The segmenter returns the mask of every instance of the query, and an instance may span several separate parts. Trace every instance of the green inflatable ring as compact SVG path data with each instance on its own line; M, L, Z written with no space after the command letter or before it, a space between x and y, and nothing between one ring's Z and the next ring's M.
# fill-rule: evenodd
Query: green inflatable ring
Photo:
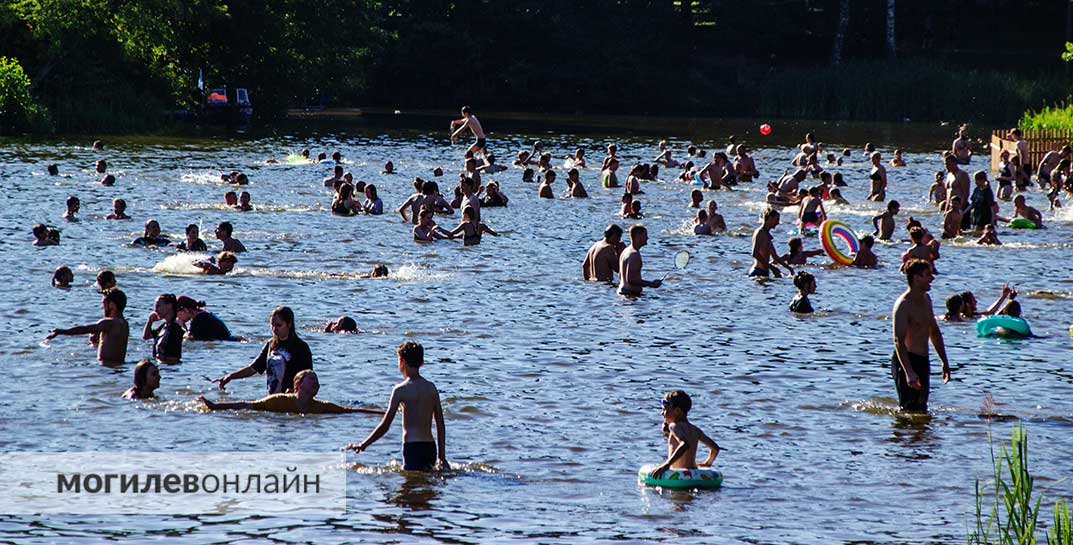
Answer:
M1037 225L1033 222L1025 218L1020 217L1012 219L1009 223L1009 227L1017 229L1036 229Z
M638 481L644 485L657 487L681 489L713 489L721 487L723 480L723 474L715 469L707 468L683 469L671 469L662 473L658 479L652 477L651 472L659 465L655 464L648 464L641 467L638 473Z
M1031 337L1032 333L1027 321L1021 318L1003 315L985 316L977 321L976 328L979 336L983 337L992 336L999 336L1003 337L1010 336Z

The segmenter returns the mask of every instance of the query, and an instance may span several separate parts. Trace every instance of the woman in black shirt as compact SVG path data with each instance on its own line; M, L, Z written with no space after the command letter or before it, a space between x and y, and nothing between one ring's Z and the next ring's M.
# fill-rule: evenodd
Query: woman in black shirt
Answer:
M221 390L231 380L248 377L258 374L266 374L268 394L287 393L293 391L294 376L300 371L312 368L312 357L308 345L298 337L295 329L293 311L288 307L277 307L271 314L270 324L273 334L272 338L264 344L259 355L247 366L213 381L219 383Z

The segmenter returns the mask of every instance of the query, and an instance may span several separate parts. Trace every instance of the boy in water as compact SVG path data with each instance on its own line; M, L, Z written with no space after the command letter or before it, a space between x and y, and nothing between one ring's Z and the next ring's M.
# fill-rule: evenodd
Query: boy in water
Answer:
M706 208L711 234L726 231L727 227L723 216L717 212L718 204L713 200L709 200Z
M66 200L66 211L63 218L69 222L78 222L77 214L80 208L80 200L74 196L69 196Z
M393 388L386 413L381 421L365 440L358 444L349 444L344 448L359 453L365 450L388 431L399 408L403 406L403 449L404 469L414 471L429 471L433 469L438 458L441 469L450 469L445 454L445 428L443 411L438 391L434 384L420 375L420 369L424 362L424 351L421 345L412 341L405 341L397 349L399 371L405 379ZM436 424L436 442L433 441L431 426L433 419Z
M824 250L820 249L807 251L803 250L803 239L799 237L793 237L788 242L789 252L780 258L785 262L792 265L803 265L807 264L807 258L818 256L825 254Z
M215 237L222 242L222 251L234 253L241 253L247 250L239 240L232 238L233 228L231 222L221 222L215 230Z
M109 220L115 220L132 219L125 212L127 205L124 199L120 198L113 199L113 212L105 218Z
M99 292L104 293L115 288L117 283L117 280L114 273L109 270L101 270L96 277L96 282Z
M787 269L790 274L794 274L793 269L780 258L774 247L773 240L770 230L779 224L780 214L775 208L768 206L761 215L762 225L754 231L752 239L752 256L755 261L748 275L752 277L768 278L772 271L777 278L782 276L781 270L773 266L773 262L781 265Z
M556 180L556 172L550 169L546 174L545 180L538 186L538 194L540 198L554 199L554 193L551 184Z
M129 336L129 325L123 314L127 300L126 296L121 290L113 289L106 292L102 298L102 303L104 318L95 323L65 329L61 328L55 328L46 336L46 340L52 339L59 335L80 335L89 334L97 336L98 352L98 359L100 363L109 366L118 366L124 364Z
M940 209L942 209L946 201L946 193L945 176L942 171L937 171L935 174L935 180L929 189L928 198L929 202L939 205Z
M234 206L235 209L243 212L247 211L251 211L255 208L250 204L251 197L250 193L244 190L239 196L238 204Z
M692 402L687 393L681 390L666 393L661 401L662 408L661 412L664 422L662 427L668 442L668 459L650 473L653 478L659 478L661 474L669 469L695 469L699 467L710 467L720 452L721 448L699 428L687 421ZM698 443L706 444L710 452L705 461L698 465L696 461Z
M51 230L43 224L36 224L32 229L32 233L35 238L32 244L34 246L45 246L58 245L59 243L58 238L52 237L51 234Z
M962 207L960 196L954 195L949 200L949 208L944 217L943 230L941 237L945 239L950 238L955 238L959 236L964 214Z
M233 252L227 251L221 251L216 257L215 263L208 261L199 261L192 264L201 269L205 275L225 275L231 272L237 263L237 257Z
M872 235L878 235L880 240L890 240L895 229L894 217L900 210L900 203L895 200L891 200L887 206L887 210L873 218L873 225L875 229Z
M418 216L419 220L418 224L413 227L413 237L416 242L433 242L437 240L448 239L454 238L450 234L437 225L433 219L433 211L423 206Z
M1031 221L1040 229L1044 228L1043 224L1042 215L1038 209L1026 205L1025 197L1023 195L1019 195L1014 198L1014 217L1022 217Z
M486 136L480 123L469 106L464 106L461 110L462 118L458 120L453 120L450 125L450 130L454 131L450 136L452 144L459 134L467 128L472 132L476 140L467 150L467 153L472 154L480 153L482 157L487 157ZM457 130L454 129L458 126Z
M877 256L872 251L875 241L873 235L866 235L860 239L859 249L853 261L852 265L860 268L875 267L878 262Z
M894 157L889 161L888 165L892 167L904 167L906 166L901 149L895 149L893 153Z

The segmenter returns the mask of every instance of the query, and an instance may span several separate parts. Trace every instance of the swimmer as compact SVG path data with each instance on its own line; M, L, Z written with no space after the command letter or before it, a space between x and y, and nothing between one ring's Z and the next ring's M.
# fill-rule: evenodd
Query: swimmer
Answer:
M162 364L177 364L181 362L182 346L184 330L176 319L177 302L174 294L166 293L157 297L153 311L149 315L143 330L143 340L154 339L153 346L153 357ZM154 324L158 321L164 321L160 328L154 328Z
M735 158L733 164L733 170L738 181L742 183L747 183L760 176L755 164L754 159L748 154L749 148L743 144L736 145Z
M294 312L288 307L278 307L271 312L270 323L272 338L264 344L258 356L247 366L214 380L222 390L232 380L244 378L259 374L266 374L266 383L268 394L287 393L293 391L294 379L298 372L308 369L312 371L312 356L308 345L298 337L294 322Z
M103 186L110 187L114 186L116 182L116 178L111 174L107 174L98 182Z
M905 167L906 163L903 158L902 151L901 149L895 149L893 153L894 157L889 161L888 166L895 167Z
M824 250L820 249L807 251L803 250L803 239L799 237L793 237L788 242L788 246L789 252L780 257L783 262L793 265L803 265L807 264L807 259L811 257L819 256L824 254Z
M695 235L711 235L712 233L708 219L707 210L701 209L696 212L696 216L694 219L694 227L693 231Z
M129 400L139 400L155 398L155 391L160 385L160 375L159 368L148 359L143 359L135 366L133 384L129 389L125 391L122 397Z
M434 384L421 376L420 369L424 362L424 348L414 341L405 341L397 349L399 371L405 379L393 388L386 412L381 421L365 440L358 444L348 444L343 448L361 453L388 432L400 405L403 409L402 433L404 470L413 471L431 471L438 460L441 469L450 469L445 452L445 427L443 411L439 393ZM436 427L436 442L434 442L431 427L434 420Z
M295 375L292 389L293 393L276 393L255 401L225 402L211 402L203 396L198 396L197 400L210 410L253 410L282 413L305 414L328 414L361 413L383 415L383 411L372 409L354 408L316 399L314 399L320 388L318 376L311 370L302 370Z
M453 120L450 125L450 130L455 131L451 133L450 139L453 144L459 134L468 128L473 134L475 138L475 142L467 149L467 153L473 154L480 153L484 158L488 153L486 142L486 136L481 124L469 106L464 106L461 110L462 118L458 120ZM457 130L454 129L458 126Z
M944 208L946 199L946 186L944 182L944 175L942 171L937 171L935 174L935 178L933 184L929 187L928 198L929 202L939 205L941 211Z
M662 284L662 280L647 281L642 278L643 261L640 251L643 246L647 244L648 238L647 228L640 224L635 224L629 229L630 243L619 257L619 272L620 282L618 293L624 296L641 296L644 287L659 288Z
M540 198L554 199L554 193L551 185L554 181L556 177L555 171L551 170L546 172L545 179L538 187L538 194Z
M356 322L352 317L346 316L340 316L339 318L327 322L323 331L327 333L352 333L357 331L357 326Z
M1037 227L1037 229L1043 229L1044 227L1041 213L1036 208L1026 205L1025 197L1022 195L1018 195L1013 199L1015 210L1013 216L1016 217L1022 217L1034 223Z
M786 174L775 183L779 196L788 201L792 201L795 194L797 193L800 183L806 179L807 173L804 169L797 169L791 174Z
M948 297L945 301L946 311L941 319L945 322L964 322L962 315L964 304L962 296L959 294L955 294Z
M1002 245L1002 242L998 238L996 230L992 224L987 224L983 230L983 234L977 241L977 245Z
M381 173L383 175L390 175L395 173L393 161L388 160L384 164L383 169Z
M237 256L232 252L224 250L218 253L215 257L215 263L212 259L205 261L199 261L192 264L202 270L202 274L209 275L225 275L233 271L234 267L237 263Z
M878 262L877 256L873 253L872 249L876 239L871 235L866 235L859 240L859 245L858 252L855 256L851 266L862 268L868 268L877 266Z
M229 191L224 194L225 200L225 205L229 208L235 208L238 204L238 197L236 192L232 191Z
M362 211L362 206L353 198L354 186L343 182L339 187L331 205L331 213L335 215L346 216L354 215Z
M535 164L531 159L531 153L528 151L522 150L517 153L517 158L513 162L513 166L526 167Z
M101 270L96 277L96 283L99 292L103 293L109 290L116 288L117 282L115 274L109 270Z
M971 291L965 291L960 294L963 300L963 317L970 319L975 319L980 316L986 316L995 315L1007 299L1016 297L1018 291L1014 288L1010 287L1008 283L1003 285L1000 295L990 307L982 311L977 311L977 306L978 302L974 295Z
M35 238L32 244L34 246L47 246L58 245L59 243L58 237L51 237L51 230L43 224L36 224L32 229L32 233Z
M933 315L931 299L928 294L933 278L930 265L927 261L910 260L904 268L908 288L895 302L892 313L894 352L891 358L891 372L898 396L900 408L904 411L926 412L930 388L930 365L928 359L928 343L930 339L942 363L942 378L944 383L949 382L951 374L942 334Z
M885 200L885 192L887 185L887 175L885 167L880 163L882 155L878 152L872 152L870 156L872 167L870 174L870 191L867 200L877 201L881 201Z
M319 152L317 156L315 162L319 163L327 160L327 156L325 152Z
M672 153L670 149L667 149L667 144L665 140L660 142L660 153L653 161L657 163L663 164L669 168L677 167L680 164L672 158Z
M165 236L161 236L161 229L159 223L154 219L150 219L146 221L143 236L137 238L130 243L135 246L152 247L168 246L172 243L169 238Z
M584 158L585 148L583 147L579 147L575 149L572 159L573 164L571 165L575 168L586 168L586 162Z
M334 162L339 163L343 162L341 154L342 153L337 150L338 151L334 151L331 155L331 158Z
M625 218L631 213L631 206L634 198L632 194L626 193L622 193L624 194L620 197L620 201L622 205L620 209L620 217Z
M752 277L766 278L773 273L778 279L783 275L779 268L773 266L773 262L779 264L786 268L790 274L794 274L792 267L783 261L775 249L772 236L770 230L779 224L780 214L775 208L768 206L761 215L761 226L754 231L752 238L752 255L754 263L748 275Z
M485 196L481 198L480 202L482 207L503 207L507 206L509 199L500 189L498 182L492 180L487 186L485 192Z
M552 154L550 153L542 153L539 157L537 164L537 168L542 172L546 172L552 168L551 164Z
M125 212L127 205L124 199L120 198L113 199L113 212L105 218L109 220L117 220L132 219Z
M460 176L461 179L467 177L473 180L475 183L474 187L476 188L481 186L481 175L477 167L477 160L471 157L464 162L464 171Z
M69 196L66 200L66 211L63 218L69 222L77 222L78 220L76 215L80 208L80 200L74 196Z
M433 219L434 212L426 207L423 207L419 213L419 223L413 227L413 237L415 242L433 242L437 240L449 239L453 238L448 232L436 225Z
M638 164L632 168L626 179L624 191L632 195L643 194L643 192L640 187L640 180L643 175L643 166Z
M480 222L481 218L480 210L481 202L477 194L479 190L479 184L474 178L463 177L460 181L460 187L462 194L461 206L472 208L473 216L476 222Z
M329 176L322 179L323 186L328 187L334 187L336 183L343 181L343 168L340 164L333 167L332 175Z
M618 159L614 157L610 157L606 162L606 167L602 169L601 178L602 184L604 188L615 188L620 187L616 173L619 167L619 163Z
M216 228L214 233L217 239L222 242L222 246L221 250L234 253L241 253L247 251L244 245L239 240L232 238L233 230L233 225L229 222L221 222Z
M602 240L595 242L588 250L582 265L583 278L587 281L614 282L614 275L618 270L619 257L626 245L620 240L623 233L622 227L610 223L604 231Z
M84 335L89 334L97 336L98 354L98 360L102 365L115 366L124 365L129 335L129 325L123 314L127 300L125 294L120 289L113 289L104 293L102 300L102 306L104 318L94 323L70 328L55 328L46 336L46 340L52 339L59 335Z
M524 183L534 183L541 178L534 179L535 170L531 168L526 168L523 172L521 181Z
M790 311L795 313L804 314L809 314L815 312L808 297L811 294L816 293L816 281L814 276L808 272L800 271L793 277L793 282L797 292L790 304Z
M383 202L378 196L376 185L371 184L365 185L364 192L366 198L362 206L362 211L367 214L372 215L383 215Z
M624 218L631 219L641 219L645 217L641 209L642 207L641 201L637 200L633 200L630 204L630 209L629 213Z
M379 278L388 277L389 273L389 270L386 265L382 264L376 264L370 272L361 274L357 277L362 278Z
M807 197L802 199L802 203L799 208L799 216L798 223L802 229L807 225L811 224L817 226L825 220L827 216L822 204L821 191L819 186L808 189Z
M689 208L701 208L701 204L703 203L703 193L698 189L692 189L690 195L691 202Z
M71 287L71 284L74 280L74 276L72 271L67 265L60 265L54 272L51 279L51 283L52 287L67 289Z
M207 246L203 240L199 238L199 225L191 223L186 227L185 232L186 239L176 246L177 251L184 252L207 252Z
M95 140L92 145L93 152L94 151L102 151L104 150L104 146L103 141L99 140Z
M479 221L477 214L473 207L465 206L462 212L462 221L454 230L449 233L452 239L461 234L464 246L480 245L481 235L486 233L498 237L498 233L491 229L486 224Z
M95 165L95 169L97 174L105 174L107 170L107 162L103 159L101 159L96 161Z
M931 274L937 274L933 262L934 259L933 248L924 241L926 232L922 227L914 226L909 231L912 246L902 254L903 267L911 261L924 261L932 265Z
M958 196L960 216L958 215L960 230L968 230L971 225L971 214L968 213L971 202L969 198L971 185L968 173L959 168L957 159L952 155L947 155L944 159L944 164L947 170L946 180L947 190L947 201L943 209L949 212L952 208L953 199Z
M956 158L957 162L962 165L966 165L970 164L972 155L971 146L971 141L967 136L967 125L962 124L957 131L957 138L952 142L951 149L952 156Z
M974 232L979 233L985 225L992 224L994 219L993 208L996 204L995 197L987 178L987 173L982 170L974 172L975 187L970 197L971 223L974 228Z
M1009 150L1002 150L1000 153L1000 162L998 172L995 178L999 186L996 196L999 200L1009 201L1012 197L1015 179L1016 178L1015 167L1011 161Z
M248 176L244 173L238 173L237 175L233 176L232 181L235 185L248 185L249 181Z
M484 174L495 174L509 169L504 165L495 164L496 159L494 154L490 152L484 158L484 163L477 168L477 172Z
M709 200L706 208L710 229L713 234L726 231L727 227L723 216L717 212L718 206L714 200Z
M204 309L206 305L205 301L197 301L187 295L181 295L176 298L175 309L176 320L182 325L186 325L188 330L186 336L189 340L204 341L222 340L226 341L239 340L232 336L225 323L214 314Z
M832 175L832 184L836 187L848 187L848 184L844 180L843 173L837 172Z
M404 222L409 222L416 225L418 220L418 214L425 198L423 191L425 180L419 177L415 177L413 183L414 193L409 196L397 209ZM408 209L412 214L408 217L406 213Z
M835 187L830 190L830 197L834 204L843 205L850 205L849 201L843 197L839 188Z
M567 191L564 195L564 197L576 199L587 198L589 197L587 192L580 180L578 168L573 168L568 172L567 183Z
M59 170L57 165L53 163L54 164L51 164L47 165L47 171L48 175L52 176L56 176L59 175Z
M944 217L943 229L941 237L945 239L950 238L955 238L959 236L963 218L964 215L960 196L954 195L948 201L948 207Z
M688 394L681 390L675 390L664 395L661 401L663 422L662 428L668 443L668 458L664 463L652 470L651 477L657 479L667 470L682 469L695 469L699 467L710 467L722 449L699 428L688 421L688 413L691 409L692 401ZM709 450L709 456L700 464L696 463L697 448L702 442Z
M874 229L873 235L878 235L880 240L890 240L895 230L895 224L894 217L900 212L900 203L894 199L888 202L886 211L872 218Z
M245 191L240 193L238 203L234 208L239 211L245 212L254 210L254 207L250 204L251 196L249 192Z

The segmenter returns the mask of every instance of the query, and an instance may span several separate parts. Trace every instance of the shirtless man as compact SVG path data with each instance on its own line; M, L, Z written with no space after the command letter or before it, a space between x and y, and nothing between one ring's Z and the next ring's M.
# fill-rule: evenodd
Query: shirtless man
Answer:
M949 211L952 205L952 200L956 195L960 200L960 210L962 214L960 228L967 231L971 226L971 214L968 213L970 203L969 196L972 185L968 174L959 168L957 158L953 155L949 153L944 160L947 171L946 179L947 191L947 198L943 209Z
M411 471L431 471L438 461L441 469L450 469L445 453L445 428L443 411L438 390L433 383L421 376L420 369L424 362L424 351L421 345L412 341L405 341L397 349L399 371L405 379L393 388L386 413L381 421L365 440L358 444L347 444L345 449L361 453L388 431L400 406L403 410L402 434L404 469ZM436 425L436 441L433 440L432 429L433 420Z
M644 287L658 288L662 285L662 280L647 281L642 278L642 270L643 264L640 250L647 242L648 236L646 228L640 224L635 224L629 229L630 244L622 253L619 259L619 268L620 282L618 293L625 296L641 296Z
M1063 159L1069 158L1073 149L1068 144L1059 151L1050 151L1045 154L1038 165L1036 173L1041 189L1047 189L1050 185L1050 174L1059 163Z
M928 359L928 341L930 340L942 363L942 375L944 384L950 380L950 369L941 332L935 319L931 300L928 294L933 278L931 264L922 260L909 260L904 267L908 288L895 302L892 313L894 349L891 371L902 411L926 412L930 387L930 367Z
M236 253L246 252L246 248L239 240L232 237L233 231L233 225L229 222L221 222L215 230L215 237L222 242L221 251Z
M116 289L112 289L105 293L102 299L104 318L95 323L65 329L61 328L52 329L45 340L52 339L59 335L77 335L92 334L91 341L95 339L98 346L98 361L107 366L117 366L124 365L129 335L129 325L123 314L127 301L123 291Z
M733 181L733 171L729 164L728 158L722 151L713 153L711 161L701 170L701 176L708 179L708 187L711 189L719 189L725 187L729 188Z
M967 125L961 125L958 130L957 137L952 143L951 148L951 152L958 164L965 165L969 165L972 156L971 145L971 141L967 136Z
M1027 142L1023 137L1023 132L1019 128L1015 128L1010 131L1010 139L1016 140L1016 155L1021 158L1022 166L1026 169L1030 169L1030 165L1026 163L1028 156L1028 149Z
M479 121L472 113L470 106L465 106L461 109L462 119L452 121L450 127L452 131L451 138L452 144L459 134L469 127L476 140L468 149L467 153L473 154L480 152L482 158L487 157L486 136ZM458 126L457 130L454 128Z
M779 195L789 201L795 197L801 182L805 180L807 173L805 169L797 169L791 174L783 176L777 183Z
M334 187L336 183L341 182L343 178L344 173L342 165L336 165L333 169L333 175L326 177L322 180L324 187Z
M752 239L752 256L754 260L753 268L749 271L749 276L767 278L773 271L776 277L782 277L780 269L772 266L772 262L780 264L788 270L791 276L795 273L793 269L780 258L773 244L770 230L779 224L780 214L775 208L768 206L762 214L762 226L755 230Z
M622 228L615 224L611 224L604 230L603 239L594 243L587 252L583 264L583 276L586 281L613 282L615 274L618 270L619 257L626 245L620 241L623 232Z
M755 178L759 177L759 173L756 168L754 159L748 153L748 148L743 144L736 146L736 153L733 165L735 174L740 182L745 183L751 182Z

